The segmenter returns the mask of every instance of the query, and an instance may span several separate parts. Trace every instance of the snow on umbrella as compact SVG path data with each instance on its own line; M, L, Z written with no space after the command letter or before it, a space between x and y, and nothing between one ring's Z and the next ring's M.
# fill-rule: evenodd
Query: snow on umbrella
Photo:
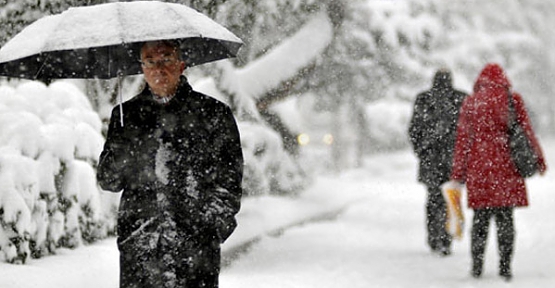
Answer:
M154 1L136 1L134 2L119 2L92 6L71 8L59 14L43 17L25 28L0 49L0 76L45 80L64 78L95 78L108 79L118 76L138 74L142 73L139 61L140 45L146 41L163 40L177 40L180 44L184 59L189 67L235 56L242 44L241 40L225 28L208 17L184 5Z

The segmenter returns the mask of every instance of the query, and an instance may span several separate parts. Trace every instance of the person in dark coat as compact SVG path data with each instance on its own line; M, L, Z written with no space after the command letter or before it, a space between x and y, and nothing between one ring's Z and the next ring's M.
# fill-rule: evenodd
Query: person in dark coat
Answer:
M513 217L514 207L529 206L524 179L519 173L510 155L508 135L509 109L509 93L512 94L516 119L523 128L538 158L538 166L541 175L547 170L545 159L538 141L534 134L521 94L511 91L511 85L502 68L497 64L487 64L481 72L474 85L473 94L464 100L458 123L452 173L450 177L452 182L466 185L468 206L474 210L471 233L472 276L481 278L490 219L494 217L496 224L499 255L499 275L507 280L512 278L511 264L514 247L515 231Z
M240 207L243 160L238 129L230 108L221 102L193 90L182 73L187 65L181 58L177 43L169 41L144 43L141 52L142 67L147 85L141 93L123 104L123 122L120 122L120 111L118 107L113 108L104 149L100 156L97 174L98 182L103 189L116 192L123 190L118 217L117 242L120 253L120 288L156 287L200 287L217 288L220 268L220 246L230 235L236 227L235 216Z
M460 107L467 93L453 89L451 73L445 69L440 69L435 73L432 88L417 95L414 105L413 114L409 126L409 138L415 153L419 160L419 169L418 180L427 186L426 221L428 244L433 251L443 255L449 255L451 251L452 236L446 231L446 204L440 188L441 184L448 181L450 175L457 120Z

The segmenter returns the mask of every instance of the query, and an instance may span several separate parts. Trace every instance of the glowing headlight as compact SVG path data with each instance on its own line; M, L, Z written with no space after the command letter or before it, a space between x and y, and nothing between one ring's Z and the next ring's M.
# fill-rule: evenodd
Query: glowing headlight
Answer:
M297 136L297 143L298 141L299 145L304 146L310 143L310 139L309 135L302 133Z
M325 134L322 139L323 142L327 145L332 145L334 140L333 137L333 135L329 134Z

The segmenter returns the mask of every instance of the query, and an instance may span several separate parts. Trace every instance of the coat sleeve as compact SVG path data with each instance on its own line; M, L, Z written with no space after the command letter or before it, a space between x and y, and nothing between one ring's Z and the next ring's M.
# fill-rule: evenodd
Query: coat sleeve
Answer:
M103 150L100 155L97 170L97 181L101 188L108 191L117 192L121 191L125 185L125 181L123 172L127 163L125 155L126 151L124 143L121 136L122 134L122 128L119 123L119 112L117 109L113 109L106 139Z
M428 137L425 135L426 131L426 125L427 121L426 110L427 110L425 100L427 93L422 93L417 96L414 104L413 113L409 125L408 134L409 132L409 139L412 145L414 151L419 158L422 158L426 150L429 148L430 144L428 141Z
M216 178L213 187L214 191L208 194L209 198L202 207L204 218L213 229L221 244L231 235L237 224L234 216L239 212L241 202L242 191L243 157L239 133L236 122L230 109L226 106L224 110L221 114L222 120L216 129L217 137L215 145L219 147L216 151L219 164Z
M471 145L471 141L472 141L469 129L470 129L469 117L467 111L469 109L464 106L468 102L464 101L459 113L459 118L457 123L457 127L455 139L455 144L453 154L453 158L452 169L450 179L456 181L460 183L465 183L466 181L468 165L468 156L470 152Z
M517 121L523 128L525 132L527 137L530 141L534 150L534 151L538 158L539 171L543 173L546 171L547 167L544 155L538 140L534 133L532 125L528 114L526 110L525 104L520 94L516 93L513 93L514 107Z

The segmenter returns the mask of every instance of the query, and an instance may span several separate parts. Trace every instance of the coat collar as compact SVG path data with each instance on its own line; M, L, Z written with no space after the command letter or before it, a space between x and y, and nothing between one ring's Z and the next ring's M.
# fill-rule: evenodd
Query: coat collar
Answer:
M179 86L174 97L167 103L161 103L155 100L153 95L150 90L147 84L143 90L140 94L141 100L151 102L154 104L163 105L172 105L176 102L187 102L188 98L192 91L192 88L188 82L187 78L185 76L181 76Z

